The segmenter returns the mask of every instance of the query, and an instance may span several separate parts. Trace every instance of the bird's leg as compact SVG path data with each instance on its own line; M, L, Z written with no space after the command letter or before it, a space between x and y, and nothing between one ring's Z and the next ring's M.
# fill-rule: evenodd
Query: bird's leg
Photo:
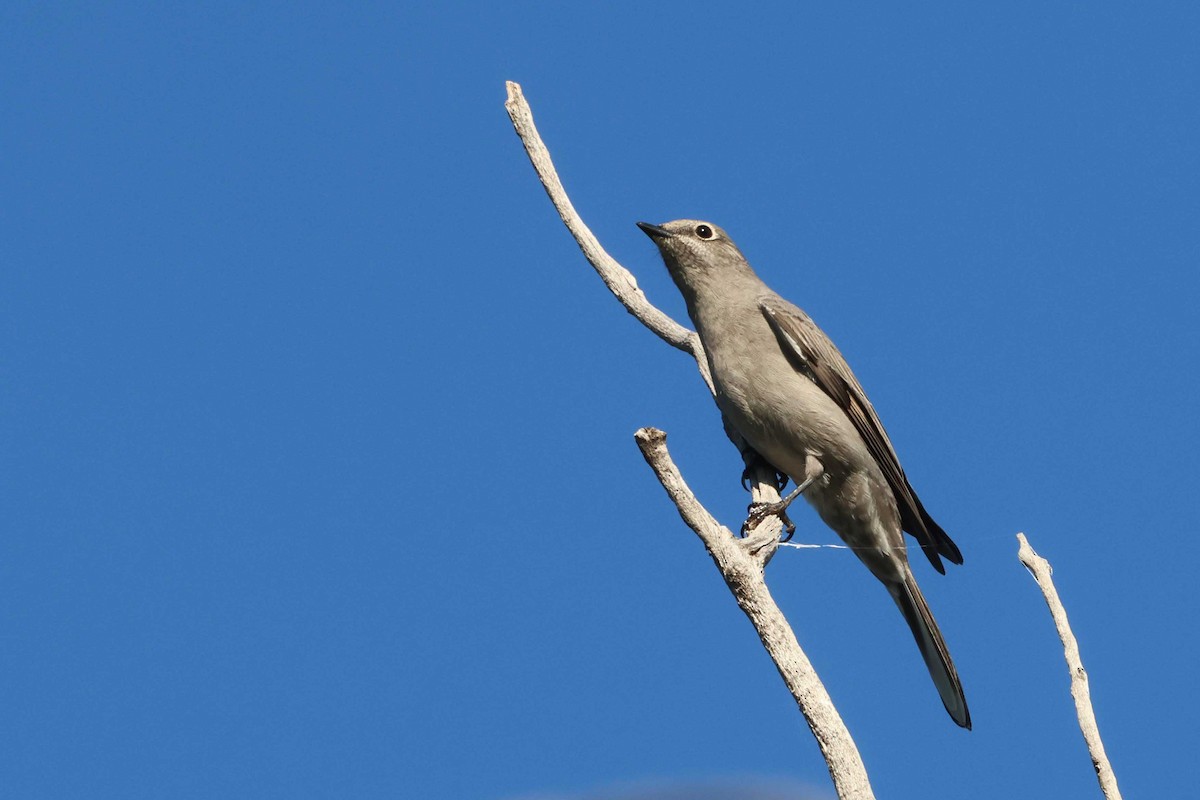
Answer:
M780 501L772 503L752 503L748 509L748 517L742 527L743 536L748 533L769 516L778 516L785 527L786 533L783 541L788 541L794 533L795 527L786 512L791 503L824 474L824 468L820 461L814 456L810 454L806 456L805 476L795 489Z
M750 491L749 483L753 480L755 471L764 466L769 469L774 476L773 480L778 491L782 492L788 481L788 476L777 469L772 465L748 443L731 423L726 415L721 413L722 424L727 435L742 456L745 466L742 475L742 484L745 490Z
M741 476L741 482L746 492L751 490L750 484L753 478L753 473L761 466L766 466L774 475L773 483L778 491L782 492L789 481L789 477L775 468L754 450L747 448L741 453L746 464Z

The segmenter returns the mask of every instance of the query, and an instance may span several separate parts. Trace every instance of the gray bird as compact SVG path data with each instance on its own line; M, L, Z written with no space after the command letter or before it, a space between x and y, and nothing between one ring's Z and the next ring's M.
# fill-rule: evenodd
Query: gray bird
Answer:
M887 589L908 623L945 707L957 725L970 729L971 722L962 687L942 636L910 569L902 532L913 535L934 567L944 575L943 557L956 564L963 563L959 549L927 513L907 479L893 447L861 385L834 344L801 309L781 298L761 281L737 247L719 226L697 220L678 220L658 226L639 221L638 226L655 242L684 300L707 354L720 410L749 446L779 472L796 483L796 489L779 503L752 509L749 525L769 514L783 515L788 504L802 492L824 521L837 533Z

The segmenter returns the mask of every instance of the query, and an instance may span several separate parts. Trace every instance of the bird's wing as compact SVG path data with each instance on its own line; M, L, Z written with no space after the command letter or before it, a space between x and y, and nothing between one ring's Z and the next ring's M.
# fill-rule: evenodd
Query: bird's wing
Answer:
M896 499L903 529L914 536L935 568L945 573L938 554L957 564L962 564L962 554L946 533L930 518L907 479L892 445L874 409L844 358L833 343L802 310L776 296L761 298L759 306L786 355L797 370L810 378L845 412L878 464Z

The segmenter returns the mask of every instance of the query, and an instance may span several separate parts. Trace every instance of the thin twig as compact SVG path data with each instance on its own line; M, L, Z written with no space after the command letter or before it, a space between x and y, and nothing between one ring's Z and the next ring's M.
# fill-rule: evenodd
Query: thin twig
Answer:
M649 302L632 273L621 265L606 252L575 210L561 182L548 151L536 129L530 107L524 97L519 84L508 80L505 108L533 166L547 194L584 255L610 290L630 313L668 344L692 355L707 386L713 391L712 380L704 350L696 333L681 325Z
M1120 800L1121 796L1112 767L1106 755L1091 702L1088 677L1082 663L1077 641L1070 627L1066 613L1051 577L1053 571L1048 561L1037 554L1029 544L1024 534L1018 533L1019 549L1018 555L1021 562L1031 574L1042 592L1063 645L1065 658L1071 677L1071 693L1075 703L1079 725L1090 754L1099 783L1106 800Z

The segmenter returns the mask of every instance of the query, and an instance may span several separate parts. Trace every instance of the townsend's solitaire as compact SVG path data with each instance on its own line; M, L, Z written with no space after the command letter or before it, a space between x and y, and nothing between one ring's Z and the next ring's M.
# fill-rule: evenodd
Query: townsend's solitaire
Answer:
M902 532L911 533L935 568L944 575L943 557L956 564L963 563L959 549L927 513L907 479L891 443L863 389L833 343L801 309L781 298L759 279L737 247L719 226L697 220L678 220L661 225L637 224L656 244L673 279L680 290L707 354L719 408L747 444L773 467L798 485L786 501L767 508L777 514L800 492L888 590L909 625L947 711L958 725L970 729L971 721L963 691L944 640L911 571Z

